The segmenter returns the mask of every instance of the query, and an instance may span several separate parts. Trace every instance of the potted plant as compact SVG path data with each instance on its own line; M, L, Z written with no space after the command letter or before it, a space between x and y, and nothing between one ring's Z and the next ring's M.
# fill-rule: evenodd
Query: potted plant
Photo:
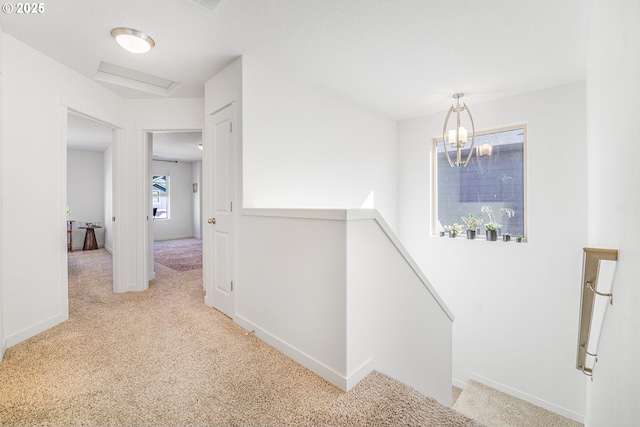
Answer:
M521 243L523 238L524 237L520 234L519 233L516 237L516 242Z
M478 217L474 217L474 216L471 212L466 216L461 217L466 229L467 239L475 239L477 229L481 226L483 222L482 218Z
M502 237L503 237L503 241L505 242L509 242L511 239L511 235L508 233L504 233Z
M489 222L485 223L486 237L487 241L497 241L497 233L499 229L503 226L497 222L493 209L489 206L486 205L481 208L481 212L487 215Z
M456 237L458 233L462 231L462 226L456 223L452 224L454 225L448 225L444 226L444 229L449 233L449 237L451 238L455 238Z
M497 233L501 225L497 223L491 222L485 224L486 232L486 237L487 241L497 241Z

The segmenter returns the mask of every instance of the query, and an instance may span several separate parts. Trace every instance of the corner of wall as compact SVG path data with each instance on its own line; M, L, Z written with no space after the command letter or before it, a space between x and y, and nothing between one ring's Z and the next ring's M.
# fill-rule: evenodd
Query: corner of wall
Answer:
M0 166L0 361L2 361L6 350L6 343L4 337L4 328L3 319L4 313L3 298L4 276L4 268L3 245L4 240L3 235L3 195L2 191L3 187L3 168ZM2 100L4 99L2 95L2 86L3 74L2 59L3 53L2 46L2 42L4 34L0 24L0 165L2 165L3 161L4 144L3 141L3 120Z

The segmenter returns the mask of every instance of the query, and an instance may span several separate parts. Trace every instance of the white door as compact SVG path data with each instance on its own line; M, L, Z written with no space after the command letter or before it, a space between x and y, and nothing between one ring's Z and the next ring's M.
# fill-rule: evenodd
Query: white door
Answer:
M233 211L233 200L235 193L235 149L233 127L233 104L208 117L206 122L203 160L203 213L206 220L203 226L203 271L206 294L205 303L233 318L235 314L235 303L233 286L235 267L235 223Z

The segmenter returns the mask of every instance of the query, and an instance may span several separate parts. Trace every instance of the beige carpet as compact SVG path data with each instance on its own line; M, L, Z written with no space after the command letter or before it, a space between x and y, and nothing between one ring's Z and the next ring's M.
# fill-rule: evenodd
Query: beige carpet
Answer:
M202 258L203 254L202 245L202 240L193 238L189 239L162 240L154 242L154 261L172 269L176 271L184 271L202 269Z
M489 427L578 427L583 425L542 408L494 389L471 379L466 385L453 407L456 410L485 424Z
M348 393L343 392L240 328L224 315L204 305L201 270L175 271L156 263L156 278L146 292L112 294L111 256L103 249L69 254L70 320L9 349L0 367L0 426L192 426L383 425L472 426L476 423L398 382L379 373L373 373Z
M457 399L458 399L462 392L462 389L455 386L452 386L452 405L456 403Z

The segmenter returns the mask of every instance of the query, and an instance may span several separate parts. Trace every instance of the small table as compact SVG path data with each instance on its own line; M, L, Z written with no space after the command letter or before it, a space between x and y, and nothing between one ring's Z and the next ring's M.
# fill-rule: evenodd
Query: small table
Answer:
M79 226L78 229L86 229L85 239L84 241L83 250L94 250L98 249L98 246L96 238L94 228L102 228L102 226L96 225L92 225L90 226Z
M68 252L73 252L73 244L72 240L73 228L73 224L74 220L67 220L67 237L68 235L67 242L67 248Z

